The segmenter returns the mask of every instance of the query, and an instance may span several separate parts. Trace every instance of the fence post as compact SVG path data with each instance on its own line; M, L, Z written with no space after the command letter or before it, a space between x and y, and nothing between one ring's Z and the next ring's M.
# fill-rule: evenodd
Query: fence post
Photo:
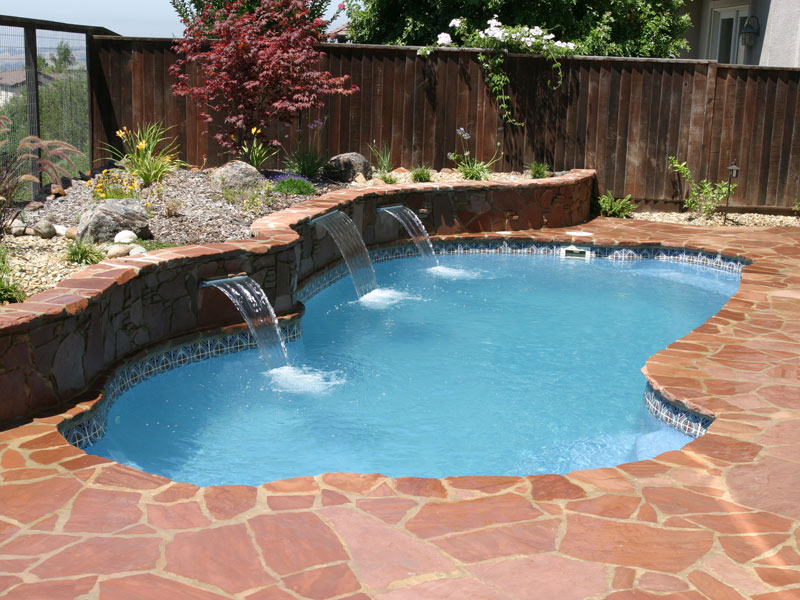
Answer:
M38 74L36 28L29 25L24 27L25 57L27 100L28 135L40 137L39 116ZM40 187L40 182L31 182L31 198L35 199ZM36 175L37 160L30 159L30 173Z

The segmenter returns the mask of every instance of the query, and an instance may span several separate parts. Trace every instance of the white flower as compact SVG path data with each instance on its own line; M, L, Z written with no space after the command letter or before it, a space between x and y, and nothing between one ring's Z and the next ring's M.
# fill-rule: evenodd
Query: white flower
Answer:
M453 18L449 24L449 27L453 28L457 28L461 26L462 22L462 18Z
M452 43L452 39L450 35L446 33L440 33L437 37L437 44L440 45L448 45Z
M497 15L494 15L492 19L488 20L487 23L490 27L499 27L503 24L501 22L497 20Z
M550 33L550 34L545 35L544 34L543 39L549 40L554 38L555 36L554 34Z

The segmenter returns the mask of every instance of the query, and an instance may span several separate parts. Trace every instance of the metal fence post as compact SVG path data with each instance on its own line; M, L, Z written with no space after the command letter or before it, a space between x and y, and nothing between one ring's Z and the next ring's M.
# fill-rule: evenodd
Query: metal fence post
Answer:
M40 137L39 118L39 101L37 51L36 28L31 26L24 26L27 103L28 136ZM35 199L40 187L40 182L31 182L31 200ZM32 175L36 175L37 159L30 159L30 171Z

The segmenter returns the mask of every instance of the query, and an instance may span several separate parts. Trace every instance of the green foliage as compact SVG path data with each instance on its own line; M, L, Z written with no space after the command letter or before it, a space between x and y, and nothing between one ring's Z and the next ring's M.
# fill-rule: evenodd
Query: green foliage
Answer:
M155 239L142 239L138 238L134 243L141 246L148 251L163 249L177 246L178 244L154 240Z
M272 181L265 181L261 185L237 188L227 188L223 187L222 194L225 201L249 213L258 213L272 201L271 194L275 186Z
M90 265L100 262L105 256L102 250L94 244L88 242L84 242L80 240L73 240L68 243L65 259L69 262Z
M270 144L265 144L260 141L258 137L262 132L261 128L253 127L251 129L252 139L244 141L240 147L239 154L241 159L258 169L268 160L278 153L278 148Z
M392 173L380 172L378 176L384 183L389 184L396 184L398 181L397 177Z
M0 305L7 303L15 303L24 301L25 294L18 284L11 282L8 278L10 271L10 267L8 257L8 252L5 247L0 245Z
M135 177L124 171L112 171L105 168L101 173L92 179L85 182L86 186L92 189L93 198L98 201L109 199L140 198L138 183Z
M322 169L328 161L327 157L322 155L312 148L299 148L284 159L284 167L291 173L302 176L308 179L315 179L320 173Z
M535 161L533 161L526 165L525 164L525 169L529 172L532 178L537 179L543 178L547 178L551 176L550 170L550 166L548 164Z
M671 155L668 159L670 168L682 178L686 188L685 192L681 190L684 197L684 207L693 213L707 217L713 216L717 208L729 194L733 194L737 186L733 183L729 187L727 182L712 183L706 179L696 182L693 177L690 170L685 162L679 162Z
M273 188L275 192L293 195L313 195L317 192L315 186L305 178L293 176L288 176L275 181Z
M597 202L599 206L601 215L610 217L629 218L634 211L637 205L631 201L631 195L629 194L623 198L616 199L609 189L607 192L598 198Z
M469 133L463 128L458 128L457 133L461 140L462 150L462 154L458 154L454 152L448 154L449 159L456 163L456 169L466 180L485 180L489 178L491 172L489 168L503 156L501 151L498 155L499 149L499 143L492 157L489 161L480 161L476 158L471 157L468 147L468 141L471 137Z
M795 201L793 209L796 213L800 214L800 200L796 200L798 201Z
M369 148L375 160L378 172L381 173L387 173L391 172L393 168L392 163L391 148L386 145L382 145L380 149L375 145L373 143Z
M147 125L139 125L134 132L125 127L115 133L122 140L123 152L107 144L105 148L120 165L141 181L143 186L147 186L162 179L167 174L187 164L175 158L178 152L178 147L175 137L168 136L168 132L172 127L165 129L161 123L154 123Z
M424 166L419 166L412 169L411 174L411 178L413 182L417 183L430 182L432 178L432 171L430 167Z
M486 2L461 0L348 0L346 4L350 25L350 37L356 43L368 43L423 46L436 38L439 33L447 31L452 19L457 17L467 24L485 23L492 17L513 27L537 25L558 34L560 38L577 44L575 53L619 56L666 57L679 55L689 47L684 36L691 23L690 17L683 11L685 0L550 0L546 2L517 2L513 0L490 0Z

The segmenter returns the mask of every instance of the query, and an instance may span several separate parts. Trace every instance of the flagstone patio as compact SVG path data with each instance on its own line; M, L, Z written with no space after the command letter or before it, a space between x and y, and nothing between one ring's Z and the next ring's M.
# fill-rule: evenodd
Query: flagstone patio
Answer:
M527 477L388 478L375 474L326 474L249 486L198 487L142 472L87 454L67 444L55 427L64 417L49 416L0 432L0 599L210 600L224 597L251 600L312 599L602 599L800 599L800 301L800 229L721 229L598 218L573 230L592 232L594 245L660 244L748 257L739 291L716 316L651 358L643 370L649 382L667 398L717 416L708 433L682 449L649 460L603 469ZM574 239L562 230L514 232L513 236L565 242Z

